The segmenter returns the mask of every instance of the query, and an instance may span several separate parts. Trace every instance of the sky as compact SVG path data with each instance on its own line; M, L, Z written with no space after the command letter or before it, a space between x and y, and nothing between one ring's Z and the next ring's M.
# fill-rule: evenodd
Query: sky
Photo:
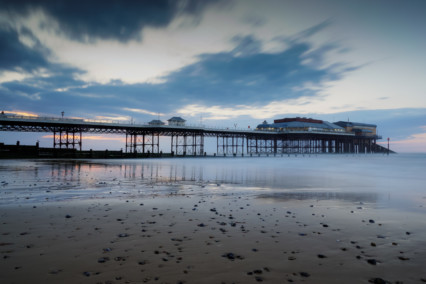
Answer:
M174 116L180 116L187 120L187 124L220 127L252 128L263 121L295 116L310 117L333 122L341 120L376 124L383 143L390 137L392 149L398 152L426 152L426 39L424 32L426 25L426 1L366 0L349 1L327 0L224 0L84 1L0 0L0 109L6 113L61 117L61 111L67 117L145 123L158 118L164 121ZM114 145L118 149L124 146L122 137L90 135L82 145ZM36 138L47 146L52 146L51 135L32 133L28 143L33 144ZM1 132L0 142L10 143L23 135L18 133Z

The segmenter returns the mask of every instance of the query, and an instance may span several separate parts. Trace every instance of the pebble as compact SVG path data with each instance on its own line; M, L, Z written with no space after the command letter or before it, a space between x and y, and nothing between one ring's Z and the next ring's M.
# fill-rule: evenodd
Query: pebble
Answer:
M110 259L107 257L102 257L98 259L98 263L104 263Z
M378 262L374 259L367 259L367 262L372 265L376 265L377 263Z
M370 283L379 284L389 284L391 283L381 278L373 278L369 280Z
M310 277L310 274L306 272L300 272L300 274L299 272L300 276L305 277Z
M245 259L242 256L234 254L235 253L226 253L221 256L227 258L230 260L241 259L239 260Z
M87 277L91 276L91 273L86 271L82 273L84 274L83 275Z

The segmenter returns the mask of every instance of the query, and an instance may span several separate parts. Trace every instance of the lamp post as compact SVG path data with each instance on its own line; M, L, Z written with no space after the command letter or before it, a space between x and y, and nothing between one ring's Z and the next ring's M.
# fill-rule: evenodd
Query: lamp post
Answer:
M388 147L387 151L388 149L387 153L389 155L390 150L389 146L390 140L390 139L388 136L387 140L388 142L387 149Z

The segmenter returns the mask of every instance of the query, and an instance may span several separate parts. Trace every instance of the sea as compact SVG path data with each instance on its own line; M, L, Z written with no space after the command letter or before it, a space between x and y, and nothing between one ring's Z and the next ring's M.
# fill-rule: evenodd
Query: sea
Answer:
M60 201L73 201L110 198L142 198L151 196L190 195L236 195L262 199L271 202L290 202L299 200L326 201L335 206L345 206L349 204L367 204L373 208L385 208L402 212L411 211L426 215L426 154L394 154L388 155L368 154L356 155L310 154L300 155L281 155L265 157L214 157L90 160L57 159L35 160L0 160L0 206L17 206L30 203L52 203Z

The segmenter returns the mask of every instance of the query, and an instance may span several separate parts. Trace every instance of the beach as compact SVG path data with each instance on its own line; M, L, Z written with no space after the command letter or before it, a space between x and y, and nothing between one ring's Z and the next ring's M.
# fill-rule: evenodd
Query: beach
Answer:
M397 158L375 157L370 158L346 157L353 165L342 169L344 158L300 157L264 159L260 162L268 161L272 165L263 170L258 158L233 159L229 158L205 159L95 162L57 161L37 162L33 161L1 162L1 230L0 249L2 255L0 283L295 283L426 283L426 209L426 192L420 190L424 178L411 171L418 179L413 181L409 174L397 175L385 168L371 174L372 169L363 165L386 162L390 164ZM424 161L417 160L419 164L399 158L399 167L405 168L404 161L420 171ZM283 174L271 170L281 165ZM356 174L353 179L348 179L347 173ZM359 174L365 171L365 175L361 180ZM409 181L408 188L400 188ZM316 171L318 165L327 165Z

